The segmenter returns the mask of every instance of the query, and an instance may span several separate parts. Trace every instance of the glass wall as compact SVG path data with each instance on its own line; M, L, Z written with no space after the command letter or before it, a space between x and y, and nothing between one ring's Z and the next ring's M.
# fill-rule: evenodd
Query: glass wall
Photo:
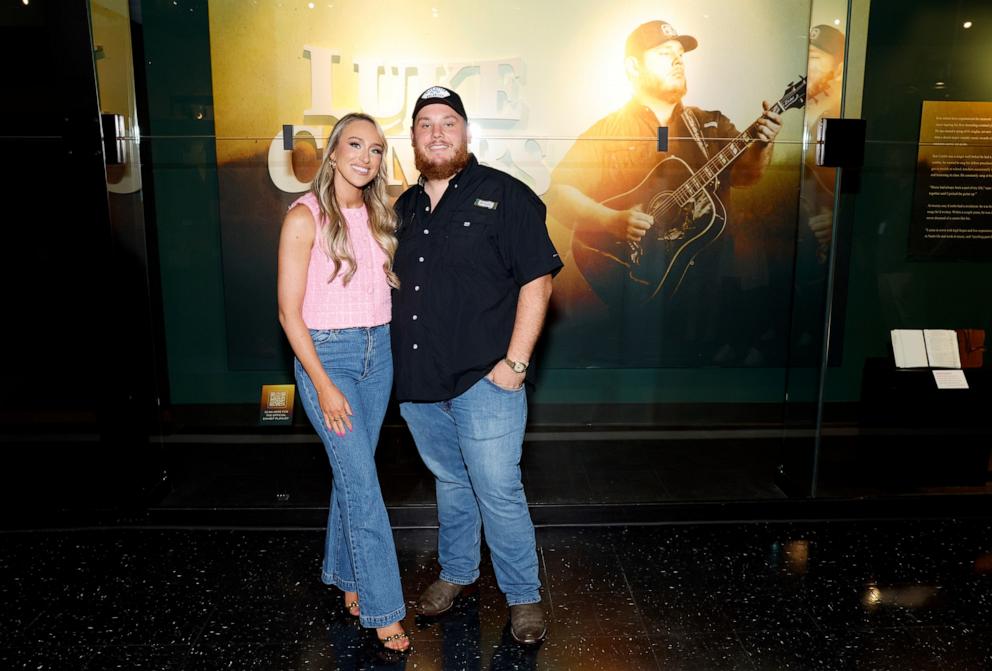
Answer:
M836 365L827 367L823 390L824 414L818 492L825 496L952 492L985 492L989 468L990 424L983 408L989 407L988 363L982 342L992 323L992 304L984 288L992 277L992 239L990 149L992 142L992 79L988 68L992 31L992 9L985 2L911 2L897 9L889 3L872 3L867 35L867 54L861 117L867 121L864 167L842 176L836 224L851 251L842 273L847 300L834 295L833 322L841 321L836 340L846 355ZM946 333L928 333L923 360L912 361L921 328ZM827 428L845 424L858 429L853 439L841 440ZM896 355L914 368L898 368ZM961 370L933 372L944 366Z
M418 178L408 134L413 100L430 84L448 85L465 99L477 159L523 180L548 206L547 227L566 267L556 278L546 331L538 352L524 470L533 503L649 503L722 500L778 500L984 489L988 471L987 433L981 411L987 368L964 369L970 390L938 390L930 368L895 369L890 329L972 329L966 346L977 352L992 315L983 287L991 273L984 246L989 225L984 121L992 89L987 68L991 17L981 2L913 1L908 5L830 0L656 3L539 2L510 7L498 3L282 2L92 0L92 26L103 111L124 115L123 162L106 170L117 235L143 259L157 330L153 335L165 442L185 445L209 438L318 449L299 409L290 427L262 426L258 412L263 385L292 384L291 355L277 319L275 287L277 238L285 209L308 188L334 120L352 109L373 114L387 131L390 192L396 197ZM424 477L395 407L387 419L385 481ZM971 168L945 184L923 168L964 157ZM677 42L685 53L658 66L642 53L665 42ZM818 136L824 118L866 120L867 141L857 142L857 123ZM429 483L402 489L393 502L430 502ZM968 224L944 225L934 207L968 211ZM631 241L622 218L652 222L645 237ZM931 193L946 186L961 198L942 201ZM772 127L760 121L770 107Z

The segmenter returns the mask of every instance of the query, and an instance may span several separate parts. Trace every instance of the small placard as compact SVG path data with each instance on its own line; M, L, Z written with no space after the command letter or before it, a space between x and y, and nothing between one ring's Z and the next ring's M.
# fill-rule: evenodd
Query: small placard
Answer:
M492 210L495 210L498 206L498 202L479 198L474 201L475 206Z
M265 425L291 425L293 416L293 407L295 396L295 385L290 384L286 385L263 385L261 394L259 423Z
M969 387L967 380L963 371L959 369L952 369L948 370L932 370L938 389L968 389Z
M668 127L664 126L659 126L657 130L657 152L668 152Z

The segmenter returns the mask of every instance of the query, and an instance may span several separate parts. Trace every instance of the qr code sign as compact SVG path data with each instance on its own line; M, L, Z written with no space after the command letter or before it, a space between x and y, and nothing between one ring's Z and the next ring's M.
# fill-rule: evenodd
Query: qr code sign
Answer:
M270 408L282 408L287 407L287 391L274 391L269 393L269 399L268 404Z

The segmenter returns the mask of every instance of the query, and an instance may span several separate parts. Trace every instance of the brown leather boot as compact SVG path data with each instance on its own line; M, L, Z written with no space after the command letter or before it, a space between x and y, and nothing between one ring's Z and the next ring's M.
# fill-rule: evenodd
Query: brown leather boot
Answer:
M438 578L434 583L427 587L420 596L415 605L416 612L425 616L435 616L445 612L451 608L456 599L466 586L450 583Z
M543 608L540 603L530 603L510 606L510 614L511 634L517 642L530 645L539 643L544 639L547 633L547 627Z

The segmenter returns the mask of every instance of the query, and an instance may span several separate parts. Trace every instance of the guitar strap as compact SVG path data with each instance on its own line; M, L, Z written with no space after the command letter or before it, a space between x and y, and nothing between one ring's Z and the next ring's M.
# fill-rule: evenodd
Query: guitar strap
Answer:
M683 109L681 117L700 150L704 158L708 160L709 157L705 142L697 119L691 109L687 107Z

